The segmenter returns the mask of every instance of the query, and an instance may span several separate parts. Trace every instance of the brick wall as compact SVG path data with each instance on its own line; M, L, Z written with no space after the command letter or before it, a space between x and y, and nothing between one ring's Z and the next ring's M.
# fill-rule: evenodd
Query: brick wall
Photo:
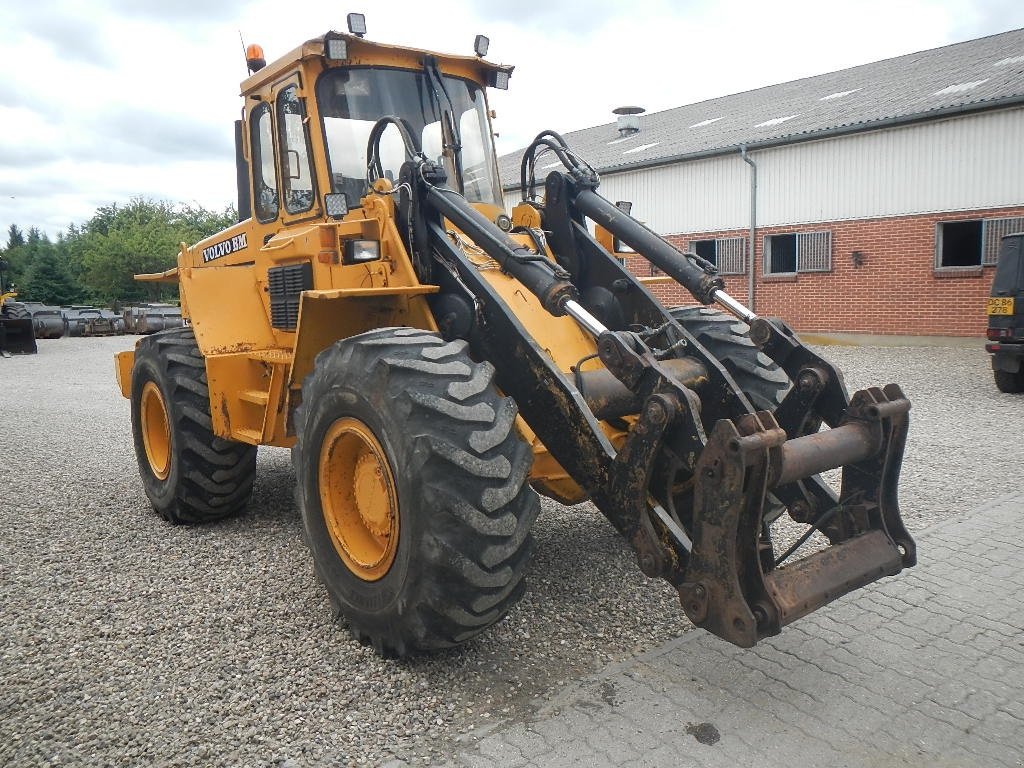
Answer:
M1024 206L965 212L950 212L912 216L759 228L756 232L755 309L758 314L783 318L798 331L921 335L984 336L986 326L985 301L992 283L993 266L953 271L934 269L937 222L1024 216ZM830 230L832 234L832 272L804 273L783 277L763 276L762 248L764 235ZM692 297L678 285L655 285L651 290L668 306L693 303ZM747 229L670 235L668 239L683 249L690 240L749 235ZM747 275L726 276L726 291L745 304L747 296ZM650 265L639 257L629 257L628 264L640 276L650 275ZM861 267L853 265L852 251L860 251L865 258Z

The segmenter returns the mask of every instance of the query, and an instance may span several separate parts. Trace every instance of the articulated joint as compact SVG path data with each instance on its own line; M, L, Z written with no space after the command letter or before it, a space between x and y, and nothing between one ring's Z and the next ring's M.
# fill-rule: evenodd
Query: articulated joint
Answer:
M647 351L646 346L634 333L622 331L618 332L607 331L598 337L598 353L601 360L616 377L631 390L636 390L649 366L642 356Z

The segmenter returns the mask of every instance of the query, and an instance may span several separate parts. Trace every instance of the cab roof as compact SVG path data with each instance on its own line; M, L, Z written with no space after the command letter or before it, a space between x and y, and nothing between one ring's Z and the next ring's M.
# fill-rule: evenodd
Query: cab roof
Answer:
M252 74L241 83L241 95L245 96L273 83L304 60L324 58L325 41L328 37L345 39L348 47L348 57L344 62L356 65L404 66L412 69L421 66L424 56L432 56L436 58L442 71L457 70L474 72L481 84L486 84L488 72L513 72L514 66L492 63L478 57L438 53L422 49L379 43L350 34L331 31L324 35L311 39Z

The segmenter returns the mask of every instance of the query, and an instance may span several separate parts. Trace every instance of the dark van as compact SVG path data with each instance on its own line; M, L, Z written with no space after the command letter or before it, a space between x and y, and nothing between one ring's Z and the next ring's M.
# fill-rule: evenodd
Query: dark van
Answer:
M1001 392L1014 393L1024 392L1024 232L1008 235L1002 238L998 263L995 272L991 293L987 306L988 322L986 351L992 354L992 364L996 386Z

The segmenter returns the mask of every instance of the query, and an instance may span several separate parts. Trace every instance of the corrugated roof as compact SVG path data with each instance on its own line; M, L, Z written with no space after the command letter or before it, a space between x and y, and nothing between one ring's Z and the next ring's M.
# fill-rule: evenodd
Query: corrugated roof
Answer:
M868 130L888 124L906 122L1024 102L1024 28L1008 32L670 109L662 112L639 115L640 131L624 138L620 135L614 122L565 134L570 147L602 173L661 164L734 150L741 145L755 146L788 143L842 131ZM518 186L522 149L499 158L502 178L507 188Z

